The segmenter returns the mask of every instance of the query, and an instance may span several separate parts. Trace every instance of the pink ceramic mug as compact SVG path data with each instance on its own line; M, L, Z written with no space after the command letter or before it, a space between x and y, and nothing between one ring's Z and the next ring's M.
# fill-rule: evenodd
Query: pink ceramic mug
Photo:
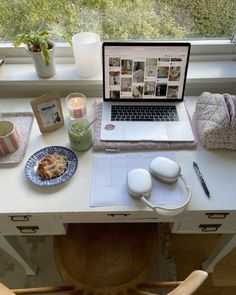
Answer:
M6 120L1 120L0 123L0 155L5 155L11 153L15 151L19 148L20 144L20 140L16 130L15 125L13 122Z

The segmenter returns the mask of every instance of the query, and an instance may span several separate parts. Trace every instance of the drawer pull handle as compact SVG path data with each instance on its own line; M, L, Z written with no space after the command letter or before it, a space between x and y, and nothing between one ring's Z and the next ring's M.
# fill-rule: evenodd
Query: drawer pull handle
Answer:
M11 221L16 222L25 222L29 221L32 216L33 215L12 215L10 216L9 216L11 220Z
M120 216L126 217L130 215L132 214L126 213L119 213L115 214L117 213L112 214L114 213L110 213L106 215L113 217Z
M205 215L207 215L209 219L225 219L229 213L205 213Z
M199 227L200 229L201 227L201 231L204 232L215 232L223 225L221 224L200 224Z
M16 226L16 227L21 233L28 234L33 234L37 232L38 229L39 231L39 227L37 226Z

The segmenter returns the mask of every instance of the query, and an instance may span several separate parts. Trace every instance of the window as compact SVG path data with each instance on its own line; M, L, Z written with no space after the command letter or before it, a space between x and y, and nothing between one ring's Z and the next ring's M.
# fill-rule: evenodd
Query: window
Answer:
M72 47L62 40L56 40L56 58L58 71L56 77L49 81L37 80L31 67L32 61L30 57L26 52L24 46L17 48L12 48L12 42L18 33L34 32L40 29L49 29L71 37L78 32L91 31L96 33L104 40L191 40L190 66L188 72L187 89L193 89L193 93L199 93L205 89L207 84L208 90L231 92L235 91L235 78L236 32L233 43L231 39L236 23L236 0L36 0L32 1L26 0L0 0L0 56L6 57L5 69L0 71L0 81L1 91L0 96L21 95L31 95L35 92L42 92L42 84L45 91L51 91L51 84L59 89L63 88L64 94L71 92L73 88L77 92L78 78L75 72L75 65ZM80 90L92 97L102 92L101 75L88 81L90 87L88 87L87 81L79 80ZM22 85L21 93L18 87L10 87L14 85ZM33 86L36 79L37 87Z
M82 31L93 31L100 35L102 40L125 39L188 39L208 39L217 38L230 39L236 20L236 0L139 0L37 0L33 1L23 0L0 0L1 7L0 12L0 41L12 41L18 33L25 33L47 27L51 29L71 36L76 33Z

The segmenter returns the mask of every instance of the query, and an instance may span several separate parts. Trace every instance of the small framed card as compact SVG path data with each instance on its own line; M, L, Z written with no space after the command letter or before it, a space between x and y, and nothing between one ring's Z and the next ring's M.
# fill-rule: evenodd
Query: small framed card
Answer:
M57 129L64 125L64 119L61 104L60 98L57 94L53 93L49 93L41 96L31 101L31 105L38 124L39 128L42 133L52 131Z

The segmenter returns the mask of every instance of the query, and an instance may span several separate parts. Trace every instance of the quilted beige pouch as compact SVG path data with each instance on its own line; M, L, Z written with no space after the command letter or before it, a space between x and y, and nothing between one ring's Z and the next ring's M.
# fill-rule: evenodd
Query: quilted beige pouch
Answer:
M203 92L196 102L196 121L198 133L200 138L203 145L206 149L229 149L236 150L236 96L227 94L214 94L207 92Z

